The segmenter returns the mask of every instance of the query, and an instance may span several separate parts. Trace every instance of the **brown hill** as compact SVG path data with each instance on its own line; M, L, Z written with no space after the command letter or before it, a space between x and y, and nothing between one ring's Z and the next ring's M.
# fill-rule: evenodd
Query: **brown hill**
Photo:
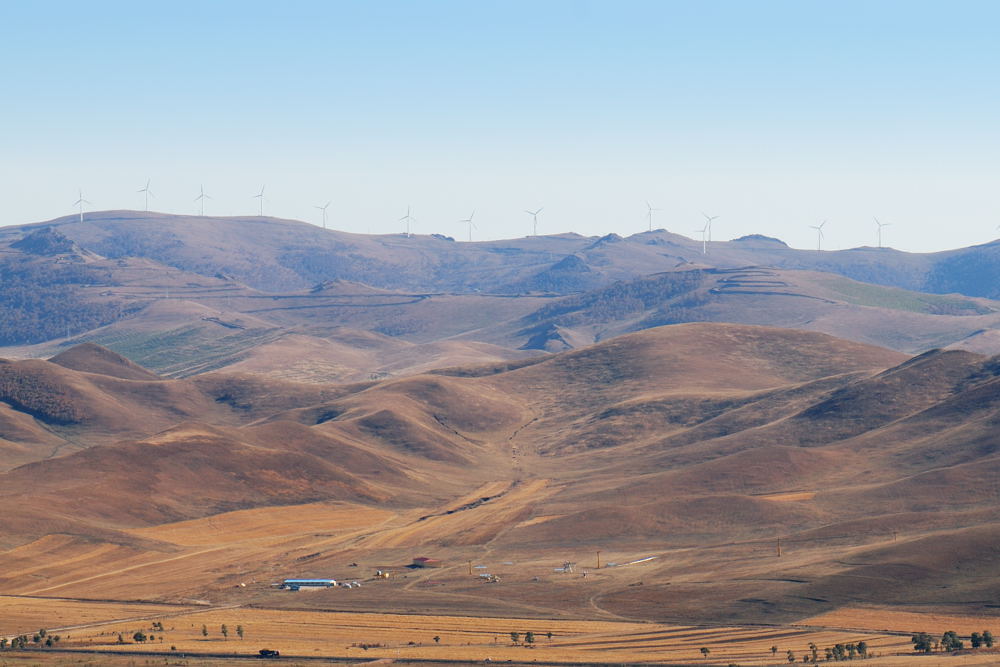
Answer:
M159 379L157 375L145 369L122 356L93 343L84 343L73 347L49 359L49 362L74 370L130 380L154 380Z
M121 594L237 599L226 571L264 580L277 572L352 575L348 562L379 568L428 553L451 564L432 574L371 585L364 595L295 598L296 604L381 610L452 606L475 614L481 604L544 612L699 621L786 621L857 603L980 605L997 591L996 554L988 546L998 531L996 477L1000 469L1000 360L953 350L914 357L813 332L700 322L649 329L543 359L341 386L286 384L258 376L211 374L187 381L135 381L84 373L37 361L6 365L40 374L82 410L78 434L101 422L89 413L129 386L144 392L162 417L176 400L177 426L16 468L0 476L0 511L11 518L4 538L21 553L43 553L45 535L68 532L109 548L145 573L139 583L112 581ZM306 523L314 501L338 501L357 512L386 511L379 523L349 530L307 528L280 536L253 532L253 515L274 530L268 507L299 505ZM47 581L0 580L9 591L89 595L98 589L71 556L60 566L38 555ZM584 578L553 574L554 564L589 561L601 550L605 566ZM481 560L504 574L500 587L471 582L465 567ZM241 510L239 540L213 536L213 516L226 526L238 520L226 511ZM152 527L183 519L163 533L191 535L151 545ZM239 594L266 604L289 604L264 588ZM178 557L188 564L183 577L177 575Z

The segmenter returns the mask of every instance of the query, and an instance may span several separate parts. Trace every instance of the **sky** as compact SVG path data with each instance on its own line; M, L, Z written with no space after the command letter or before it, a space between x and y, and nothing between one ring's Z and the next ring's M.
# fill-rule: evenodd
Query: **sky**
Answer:
M633 234L647 229L647 202L655 208L652 225L698 239L704 214L715 216L713 239L724 240L754 233L777 237L797 248L817 247L816 226L826 219L822 247L829 250L876 244L875 215L884 223L884 244L907 251L926 252L983 243L1000 237L1000 3L991 1L705 0L644 2L583 0L339 1L0 2L0 226L40 221L72 213L80 188L93 210L144 208L141 188L150 180L150 210L195 214L200 186L210 197L204 209L208 215L254 215L264 186L264 214L319 223L327 201L329 227L360 233L398 233L410 205L414 232L469 238L464 220L475 210L473 240L521 237L532 232L528 210L540 208L538 233Z

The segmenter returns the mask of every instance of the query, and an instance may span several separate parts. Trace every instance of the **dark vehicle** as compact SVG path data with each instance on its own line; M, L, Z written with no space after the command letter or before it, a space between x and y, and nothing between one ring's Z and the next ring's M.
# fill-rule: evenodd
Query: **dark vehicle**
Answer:
M259 652L259 658L276 658L280 657L280 652L276 650L266 649L261 649Z

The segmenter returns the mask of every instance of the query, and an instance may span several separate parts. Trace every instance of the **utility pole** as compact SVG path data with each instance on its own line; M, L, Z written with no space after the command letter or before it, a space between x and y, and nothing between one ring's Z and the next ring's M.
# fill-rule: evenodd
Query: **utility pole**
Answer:
M782 555L781 546L780 535L777 539L777 557L781 557Z
M468 561L468 572L470 576L473 574L472 560Z
M597 558L597 565L596 569L600 569L601 565L600 557L601 553L600 549L596 552Z

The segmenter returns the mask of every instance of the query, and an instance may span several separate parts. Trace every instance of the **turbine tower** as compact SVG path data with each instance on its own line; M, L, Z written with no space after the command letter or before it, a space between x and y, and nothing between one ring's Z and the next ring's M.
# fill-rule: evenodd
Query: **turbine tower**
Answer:
M79 221L83 223L83 204L92 204L89 201L84 199L82 195L82 189L78 189L78 200L75 201L73 205L75 206L79 206Z
M818 226L810 226L810 228L817 230L817 251L821 251L821 246L822 240L824 236L822 229L825 224L826 224L827 220L823 220Z
M874 220L877 226L877 248L883 248L882 239L882 228L891 224L892 223L881 223L877 217L873 217Z
M710 243L711 241L712 222L720 216L709 216L703 212L703 215L706 220L707 238Z
M199 196L194 199L200 203L200 216L204 216L204 199L211 199L211 197L204 193L203 186L200 186L200 192Z
M706 223L700 230L694 230L702 235L703 254L707 254L706 232L708 231L710 223L706 222Z
M537 236L537 217L540 212L545 208L541 207L535 211L525 210L526 213L532 216L533 220L533 236Z
M398 219L401 222L405 222L405 233L407 238L411 237L410 230L410 226L411 222L415 222L415 218L411 217L411 208L408 204L406 215Z
M467 219L460 220L459 222L468 223L468 241L472 242L472 229L477 228L474 224L473 220L475 213L474 209L472 213Z
M652 207L649 201L647 199L646 204L647 208L647 212L646 216L648 220L648 231L652 232L652 227L653 211L659 211L662 209Z
M259 194L252 197L258 199L259 203L259 216L263 218L263 211L264 191L265 187L263 184L261 190Z
M147 182L144 188L136 191L140 193L144 193L145 197L145 205L144 210L148 212L148 200L150 196L155 196L150 189L150 180L151 179L147 178Z
M327 209L332 202L328 201L325 205L321 206L315 206L314 208L318 209L322 211L322 224L324 229L328 228L327 227Z

